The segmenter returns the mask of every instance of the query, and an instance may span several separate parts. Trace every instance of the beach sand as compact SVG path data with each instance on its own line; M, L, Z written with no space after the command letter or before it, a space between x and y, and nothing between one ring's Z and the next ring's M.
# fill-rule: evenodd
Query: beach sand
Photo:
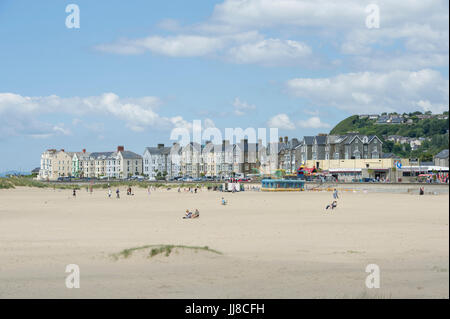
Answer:
M256 192L224 193L203 190L198 194L161 190L153 191L149 196L146 189L133 189L135 196L126 196L126 187L121 187L121 199L107 197L107 190L94 190L92 195L81 189L73 199L71 190L20 188L0 191L0 298L449 298L449 196L360 192L342 192L337 209L331 212L324 209L332 200L331 192L273 193ZM207 246L222 253L218 254L204 250L176 249L168 257L163 254L148 258L149 250L137 252L126 258L115 260L110 256L124 249L153 244ZM77 264L80 268L80 289L68 289L65 284L67 264ZM377 264L380 268L381 280L379 289L366 289L367 264ZM200 219L182 220L185 210L199 208ZM219 205L222 195L228 200L229 206Z

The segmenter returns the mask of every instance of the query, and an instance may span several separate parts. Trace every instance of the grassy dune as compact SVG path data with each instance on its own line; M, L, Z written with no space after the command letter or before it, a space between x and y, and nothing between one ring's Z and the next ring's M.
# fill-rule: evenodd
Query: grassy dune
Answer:
M202 247L198 246L174 245L146 245L144 246L136 247L125 249L120 252L116 254L112 254L111 257L115 260L122 258L127 258L131 256L135 251L145 250L149 250L148 259L157 255L164 254L165 256L169 256L173 250L182 249L188 249L196 251L201 250L206 251L217 254L223 254L217 250L211 249L207 246Z
M33 187L44 188L67 189L71 189L75 188L80 189L89 185L86 183L69 183L71 184L52 182L42 182L34 180L32 177L8 177L6 178L0 178L0 189L8 189L18 187ZM111 181L109 183L109 187L115 187L126 186L143 188L147 188L150 186L158 188L166 188L189 187L193 188L197 185L201 185L201 187L211 187L218 186L218 184L201 182L195 183L172 183L170 184L154 182L122 181ZM108 189L108 183L103 182L91 185L95 189Z

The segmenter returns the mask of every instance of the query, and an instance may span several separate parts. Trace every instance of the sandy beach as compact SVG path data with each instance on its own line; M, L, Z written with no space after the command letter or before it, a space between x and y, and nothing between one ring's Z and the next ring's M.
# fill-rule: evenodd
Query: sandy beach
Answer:
M449 298L449 194L428 195L370 192L341 192L338 207L333 211L325 211L325 206L333 200L330 192L269 193L251 191L233 194L203 190L197 194L157 189L149 195L146 189L133 189L135 196L127 196L123 186L120 199L107 197L107 191L97 189L91 194L82 189L74 199L70 190L23 188L0 190L0 298ZM148 259L149 249L137 251L127 258L114 259L111 255L129 248L158 244L166 244L208 247L222 254L201 250L177 248L168 256L161 254ZM366 289L367 264L378 264L381 272L381 288ZM67 264L77 264L80 268L80 289L68 289L65 285ZM185 209L200 210L200 219L182 220ZM219 205L222 195L229 201L228 206Z

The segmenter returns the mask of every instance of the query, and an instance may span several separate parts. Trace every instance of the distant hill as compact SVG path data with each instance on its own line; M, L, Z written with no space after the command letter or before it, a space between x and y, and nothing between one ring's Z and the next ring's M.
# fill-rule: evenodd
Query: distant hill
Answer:
M383 152L388 153L393 153L399 156L405 157L418 158L422 160L431 160L433 156L442 150L449 148L449 119L440 119L435 116L428 118L421 118L422 112L416 112L405 115L404 123L399 124L378 124L377 120L358 115L354 115L347 118L338 123L329 133L333 135L340 135L352 132L356 132L366 135L377 135L383 142ZM397 144L391 141L386 141L387 137L393 135L415 138L427 138L418 149L413 151L409 144ZM407 118L409 123L405 122Z

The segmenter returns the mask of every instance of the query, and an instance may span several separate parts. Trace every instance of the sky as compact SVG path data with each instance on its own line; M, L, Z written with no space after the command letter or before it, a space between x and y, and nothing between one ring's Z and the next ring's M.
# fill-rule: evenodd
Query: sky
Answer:
M145 147L159 143L172 144L171 133L176 128L192 129L193 120L200 120L203 128L214 127L222 131L226 128L278 128L280 136L299 137L328 132L340 121L353 114L425 111L439 113L448 109L449 95L449 29L448 0L404 0L388 1L340 0L248 0L184 1L50 0L44 1L0 0L0 172L13 169L30 170L40 165L40 154L48 148L64 149L68 151L110 151L119 145L138 153L143 153ZM69 28L75 24L74 11L65 9L70 4L76 4L79 10L79 28Z

